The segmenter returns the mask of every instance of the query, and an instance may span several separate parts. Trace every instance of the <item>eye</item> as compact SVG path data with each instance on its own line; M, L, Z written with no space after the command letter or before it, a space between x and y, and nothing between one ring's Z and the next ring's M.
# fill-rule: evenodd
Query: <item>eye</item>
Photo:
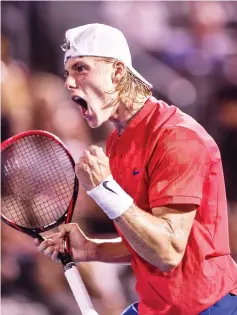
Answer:
M86 69L86 67L78 63L79 64L76 64L72 66L72 70L78 73L81 73L85 71Z
M68 71L65 70L64 73L64 77L67 78L69 74Z
M78 65L74 67L74 70L78 72L82 72L86 70L84 66L80 65Z

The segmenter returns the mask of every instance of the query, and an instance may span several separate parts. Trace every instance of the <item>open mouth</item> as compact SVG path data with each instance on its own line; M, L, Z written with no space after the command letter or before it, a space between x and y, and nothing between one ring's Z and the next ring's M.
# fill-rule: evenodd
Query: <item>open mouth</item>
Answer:
M77 96L73 96L72 99L77 105L79 105L80 108L84 117L85 116L88 114L88 106L86 101L81 97Z

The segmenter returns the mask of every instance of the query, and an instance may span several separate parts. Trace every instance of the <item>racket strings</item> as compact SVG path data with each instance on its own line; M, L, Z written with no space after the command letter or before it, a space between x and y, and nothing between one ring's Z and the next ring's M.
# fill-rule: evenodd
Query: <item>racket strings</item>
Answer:
M42 136L33 136L31 135L18 140L5 149L2 153L3 166L2 167L2 214L15 223L25 227L31 228L44 226L58 220L65 212L72 197L75 176L73 167L71 161L66 152L55 140Z

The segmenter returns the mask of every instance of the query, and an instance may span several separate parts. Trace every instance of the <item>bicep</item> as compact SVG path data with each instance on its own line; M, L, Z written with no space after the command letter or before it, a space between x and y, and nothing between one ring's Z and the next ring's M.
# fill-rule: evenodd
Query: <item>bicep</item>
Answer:
M197 206L193 204L174 204L176 205L171 205L160 207L156 207L152 208L152 213L154 216L164 220L169 227L170 231L171 239L171 243L176 252L180 255L183 256L194 220L196 214Z

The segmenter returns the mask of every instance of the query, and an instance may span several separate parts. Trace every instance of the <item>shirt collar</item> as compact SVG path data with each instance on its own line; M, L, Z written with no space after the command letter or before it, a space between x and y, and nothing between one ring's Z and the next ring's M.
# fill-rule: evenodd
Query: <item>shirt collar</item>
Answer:
M121 133L122 134L127 133L135 128L146 116L153 111L153 110L157 105L157 101L155 97L152 96L148 98L141 109L140 109L138 113L134 115L134 116L128 123L124 129ZM120 134L119 133L116 129L116 134Z

